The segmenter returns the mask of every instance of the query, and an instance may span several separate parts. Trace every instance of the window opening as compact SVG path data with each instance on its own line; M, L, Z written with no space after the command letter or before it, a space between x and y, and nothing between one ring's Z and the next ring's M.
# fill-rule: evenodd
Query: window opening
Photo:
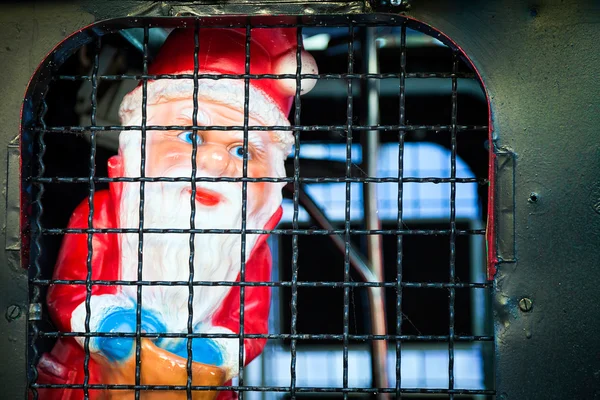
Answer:
M403 217L410 219L449 218L450 212L450 186L446 183L435 183L435 178L428 183L405 183ZM405 144L404 154L405 172L408 176L423 179L434 177L439 178L450 178L450 152L442 146L430 143L410 143ZM478 219L480 215L476 177L463 160L459 157L457 161L456 177L468 180L456 188L456 218ZM321 206L328 218L335 221L344 220L344 206L343 183L313 183L306 186L307 193ZM302 147L300 157L309 160L327 160L343 162L345 158L345 149L343 145L333 144L306 144ZM397 183L389 183L378 184L378 210L380 218L387 221L394 220L397 215ZM396 144L386 143L381 145L377 176L381 178L397 178L397 170L391 169L398 158L398 148ZM351 215L353 220L360 220L364 219L362 192L358 183L351 186L356 195L351 203ZM293 210L293 201L285 198L282 222L291 222ZM353 163L359 165L361 161L361 145L353 145ZM298 220L304 222L309 221L309 216L304 209Z
M484 92L470 64L453 44L425 25L395 16L377 20L303 21L229 22L207 19L140 22L135 29L108 23L67 39L44 63L32 87L24 113L22 147L26 203L31 211L24 222L31 248L24 260L31 273L31 303L41 308L40 318L31 323L29 390L34 398L49 398L63 392L76 393L76 398L94 398L102 393L144 395L154 391L176 391L188 399L203 394L261 398L368 395L418 397L422 395L486 399L493 395L493 344L484 238L487 207L488 110ZM242 174L234 179L147 176L148 163L141 163L135 177L109 177L108 159L116 154L120 135L140 134L139 158L147 160L148 132L168 128L148 123L148 107L141 102L136 127L121 126L118 115L121 99L138 86L147 99L149 84L168 80L172 84L187 78L195 93L201 93L198 80L239 81L243 85L242 124L211 127L219 132L242 131ZM211 180L241 183L241 227L195 226L195 201L189 201L190 226L185 229L146 225L146 212L140 207L136 226L94 227L94 208L84 216L82 227L66 229L77 204L91 204L115 183L136 185L138 197L151 202L154 184L187 182L192 192ZM232 333L196 331L191 327L195 306L184 307L185 328L173 333L167 326L149 335L141 326L145 290L154 286L189 288L188 304L193 304L196 288L224 287L241 293L238 314L246 313L243 294L263 286L272 289L267 332L248 332L241 323ZM241 260L241 279L198 281L198 265L192 260L184 266L187 275L179 281L153 282L144 277L144 240L151 244L153 236L182 235L189 237L188 253L197 254L197 237L228 235L241 237L235 257ZM232 382L220 381L207 386L192 379L194 347L181 350L186 378L170 388L146 382L141 339L182 338L186 337L235 340L238 369L227 376ZM188 76L152 76L147 73L171 31L184 28L194 30L194 53L201 53L202 33L215 24L244 30L245 71L227 76L202 76L198 58ZM249 186L257 183L284 186L282 223L267 230L273 262L272 276L256 282L245 281L246 244L263 231L247 226ZM314 76L298 67L286 76L252 76L251 34L260 28L278 29L282 26L296 28L295 40L314 56L319 72ZM128 287L136 301L134 330L128 333L98 333L93 330L94 309L91 301L93 288ZM294 145L285 163L286 178L248 178L252 130L289 133ZM93 280L95 238L137 236L135 275L129 280ZM292 80L290 126L252 127L253 99L250 90L257 81ZM95 369L94 339L107 337L133 339L135 365L130 383L119 386L97 379ZM77 333L60 328L46 305L48 287L83 287L84 324ZM62 339L77 337L84 354L77 367L82 373L75 381L47 379L53 349ZM85 276L76 278L52 276L65 237L85 237ZM383 280L366 284L351 263L352 250L366 255L368 235L382 236ZM373 337L369 305L368 287L381 287L385 298L385 335ZM197 100L189 99L194 117L190 124L165 124L189 129L192 146L190 161L198 158L198 137L208 130ZM380 230L365 229L364 186L375 184ZM385 362L386 384L377 386L371 365L373 342L387 341ZM365 172L364 137L375 130L381 143L374 176ZM301 200L301 192L316 204L333 225L330 230L319 225ZM377 49L378 73L368 72L365 33L369 28ZM264 351L247 367L244 353L252 340L268 339ZM375 91L380 110L377 123L368 123L368 94ZM315 89L301 96L299 83L312 79ZM330 240L331 233L344 240L341 253Z

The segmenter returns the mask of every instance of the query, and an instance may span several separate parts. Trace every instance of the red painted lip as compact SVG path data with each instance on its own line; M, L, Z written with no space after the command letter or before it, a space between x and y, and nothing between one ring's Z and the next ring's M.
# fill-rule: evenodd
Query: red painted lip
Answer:
M214 206L221 202L222 198L219 194L213 191L208 190L201 188L196 188L196 192L195 197L196 201L201 204L207 206ZM190 188L188 191L191 195L192 191Z

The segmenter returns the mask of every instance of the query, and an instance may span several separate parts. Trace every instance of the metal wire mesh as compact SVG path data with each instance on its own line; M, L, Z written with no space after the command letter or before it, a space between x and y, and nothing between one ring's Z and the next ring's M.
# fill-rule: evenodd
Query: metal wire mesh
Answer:
M297 42L302 42L302 28L308 25L300 20L293 24L257 25L249 19L239 26L245 28L245 73L238 75L200 74L198 57L203 26L200 19L194 21L194 74L164 75L148 75L150 25L143 25L143 70L141 75L100 75L99 70L102 34L94 37L95 49L91 76L54 74L52 82L91 81L91 119L89 125L48 126L45 121L47 89L41 93L37 121L24 133L36 138L36 149L29 155L34 161L34 172L25 179L33 186L31 224L31 304L44 303L39 291L50 285L85 285L85 332L63 332L50 329L41 331L36 320L30 326L32 359L29 388L34 399L38 399L38 389L68 389L81 391L86 399L93 398L93 389L133 390L137 400L148 390L182 390L190 400L194 392L203 390L236 391L242 399L247 392L288 393L292 399L304 393L341 393L344 399L355 393L403 396L413 394L440 394L452 399L457 395L494 395L493 389L463 389L455 385L455 342L493 342L492 335L457 335L455 324L457 290L469 289L489 290L492 282L460 282L456 275L456 241L461 236L485 235L484 229L458 229L456 214L456 185L470 183L487 184L486 179L457 177L458 133L487 135L487 125L458 125L458 78L476 79L474 72L459 72L460 51L452 47L452 73L407 72L407 26L414 23L405 20L401 21L399 72L375 74L355 71L355 34L358 29L378 24L355 22L323 24L348 30L346 73L305 74L302 70L300 46L296 50L297 69L295 74L250 74L252 29L259 27L297 27ZM141 384L141 338L231 338L239 340L239 381L232 386L198 386L192 384L193 341L187 340L187 384L182 386L158 386ZM83 336L85 357L83 367L85 378L82 384L37 384L38 340ZM204 229L196 227L196 185L200 182L240 182L242 189L242 224L240 229ZM235 79L244 81L244 121L242 126L205 126L198 123L198 83L200 79ZM136 368L134 385L90 384L90 340L95 337L134 337ZM194 288L198 286L239 287L239 334L197 333L193 329ZM270 287L289 288L291 292L291 314L290 333L247 334L244 328L245 292L246 287ZM191 131L193 135L191 157L192 173L190 177L146 177L146 132L155 130ZM153 182L189 182L191 186L190 229L150 228L144 226L145 184ZM145 234L189 234L189 279L179 281L143 280L143 252ZM409 341L422 342L446 342L448 346L448 388L407 388L402 386L402 344ZM149 286L185 286L189 287L187 332L142 333L143 288ZM244 377L244 343L246 339L290 340L290 384L286 386L246 385ZM90 328L91 308L89 304L94 286L136 286L136 330L132 333L111 333L93 332ZM451 167L449 177L404 177L404 153L406 134L419 130L450 132ZM202 281L195 278L195 236L205 234L241 236L241 268L239 281ZM194 79L192 126L147 124L147 101L148 81L162 79ZM292 237L291 280L246 282L246 235L266 234ZM407 183L450 184L450 204L449 227L445 229L409 229L403 219L403 185ZM341 387L298 386L296 370L298 343L307 340L333 340L341 343L343 350L343 378ZM243 131L243 172L241 177L197 177L197 135L209 131ZM248 137L250 131L290 131L294 134L293 177L248 177ZM342 288L343 292L343 332L339 334L303 334L298 331L298 287ZM291 228L251 229L247 227L248 182L284 182L292 186L293 214ZM257 79L296 79L296 90L291 126L250 126L250 82ZM395 229L361 229L354 227L351 217L352 184L398 183L397 219ZM449 298L447 335L405 334L402 328L403 292L405 288L446 290ZM406 236L442 236L448 238L450 247L447 282L411 282L404 278L403 242ZM397 249L394 281L360 282L351 280L352 237L359 235L391 235L396 237ZM112 235L134 233L138 235L137 280L92 280L93 242L95 235ZM393 341L395 350L395 376L386 387L352 387L349 383L349 350L353 341ZM388 288L395 291L395 332L383 335L350 333L351 291L355 288ZM406 114L406 79L441 78L451 80L451 117L447 124L408 124ZM299 237L307 235L340 236L344 242L343 281L299 281ZM137 126L98 125L96 117L99 81L141 80L142 92L142 122ZM310 78L318 80L341 80L346 82L346 118L344 124L302 125L301 80ZM99 228L94 226L96 185L116 182L139 183L139 226L135 228ZM97 136L109 131L141 131L139 177L97 177ZM87 271L85 279L50 279L42 274L43 236L68 234L87 235ZM345 183L344 228L305 228L299 222L302 187L314 183ZM88 188L88 227L84 229L46 227L41 224L43 213L52 211L43 208L44 187L49 184L86 184ZM312 177L301 176L301 137L303 133L343 131L346 154L343 177L324 176ZM363 125L356 122L354 85L357 81L392 79L398 79L398 123L391 125ZM355 173L352 153L356 135L367 131L397 134L398 154L398 177L359 176ZM89 135L89 168L87 177L45 175L45 134Z

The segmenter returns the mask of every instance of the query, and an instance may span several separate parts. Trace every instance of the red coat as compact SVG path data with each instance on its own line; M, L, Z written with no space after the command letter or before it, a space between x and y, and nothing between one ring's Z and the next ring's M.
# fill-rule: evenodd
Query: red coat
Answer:
M38 365L38 378L36 382L40 384L84 384L84 350L73 338L60 338L51 352L43 355ZM54 272L53 279L70 280L85 280L87 273L87 234L67 234L64 239ZM50 285L47 298L48 307L52 320L60 332L71 332L71 316L74 309L86 299L86 285L58 285ZM94 234L93 239L92 280L119 280L119 256L117 234ZM268 319L270 300L270 287L257 286L245 288L245 312L244 332L248 334L266 334L268 330ZM120 195L120 185L112 182L110 190L96 192L94 198L94 215L93 224L95 228L117 228L117 217L116 200ZM246 263L245 281L269 281L271 273L271 256L265 235L260 236ZM240 298L239 287L232 287L212 319L213 326L223 327L237 333L239 332L239 318ZM78 400L84 397L83 390L61 389L38 389L40 400ZM75 210L67 228L88 229L88 202L86 198ZM245 364L251 361L262 352L267 339L244 339L246 357ZM119 286L96 285L92 289L92 295L113 294L120 290ZM89 364L90 384L99 383L99 365L90 359ZM267 224L264 229L273 229L281 218L282 211L280 207ZM219 399L235 398L234 392L220 392ZM90 400L102 398L100 391L90 390Z

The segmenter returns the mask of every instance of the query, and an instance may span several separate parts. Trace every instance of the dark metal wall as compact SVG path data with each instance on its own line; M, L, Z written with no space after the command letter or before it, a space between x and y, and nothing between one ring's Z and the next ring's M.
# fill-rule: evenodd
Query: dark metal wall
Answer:
M497 391L499 399L600 399L600 343L594 338L600 329L600 143L598 127L600 123L600 42L600 3L596 1L514 1L440 1L414 2L412 16L434 26L455 40L470 56L481 74L490 98L497 152L508 153L498 158L497 219L498 250L503 259L499 264L496 279Z
M0 381L4 387L0 399L26 399L26 394L28 293L27 272L20 267L19 214L19 136L21 108L28 83L40 63L51 49L69 34L95 21L93 15L80 11L78 6L29 2L1 3L0 11L0 171L3 187L0 203L0 226L2 230L0 253L0 351L2 361L0 365Z
M469 55L481 74L489 94L497 153L496 222L498 269L496 277L495 302L497 345L497 390L499 399L600 399L600 344L594 339L600 327L600 142L598 138L600 81L600 3L594 0L582 1L539 0L534 4L521 0L453 1L439 0L413 1L407 15L429 24L448 35ZM24 398L26 382L27 275L19 266L18 185L18 141L21 105L30 77L49 51L68 35L96 21L113 17L148 14L165 16L195 11L224 13L225 5L197 6L201 2L85 1L68 3L21 1L0 5L0 86L3 95L0 104L0 172L5 184L0 201L0 218L5 244L0 250L0 310L5 314L0 320L0 380L5 388L5 398ZM340 13L358 12L370 9L361 2L303 2L292 11ZM270 6L282 7L265 0L263 7L238 6L237 13L261 12Z

